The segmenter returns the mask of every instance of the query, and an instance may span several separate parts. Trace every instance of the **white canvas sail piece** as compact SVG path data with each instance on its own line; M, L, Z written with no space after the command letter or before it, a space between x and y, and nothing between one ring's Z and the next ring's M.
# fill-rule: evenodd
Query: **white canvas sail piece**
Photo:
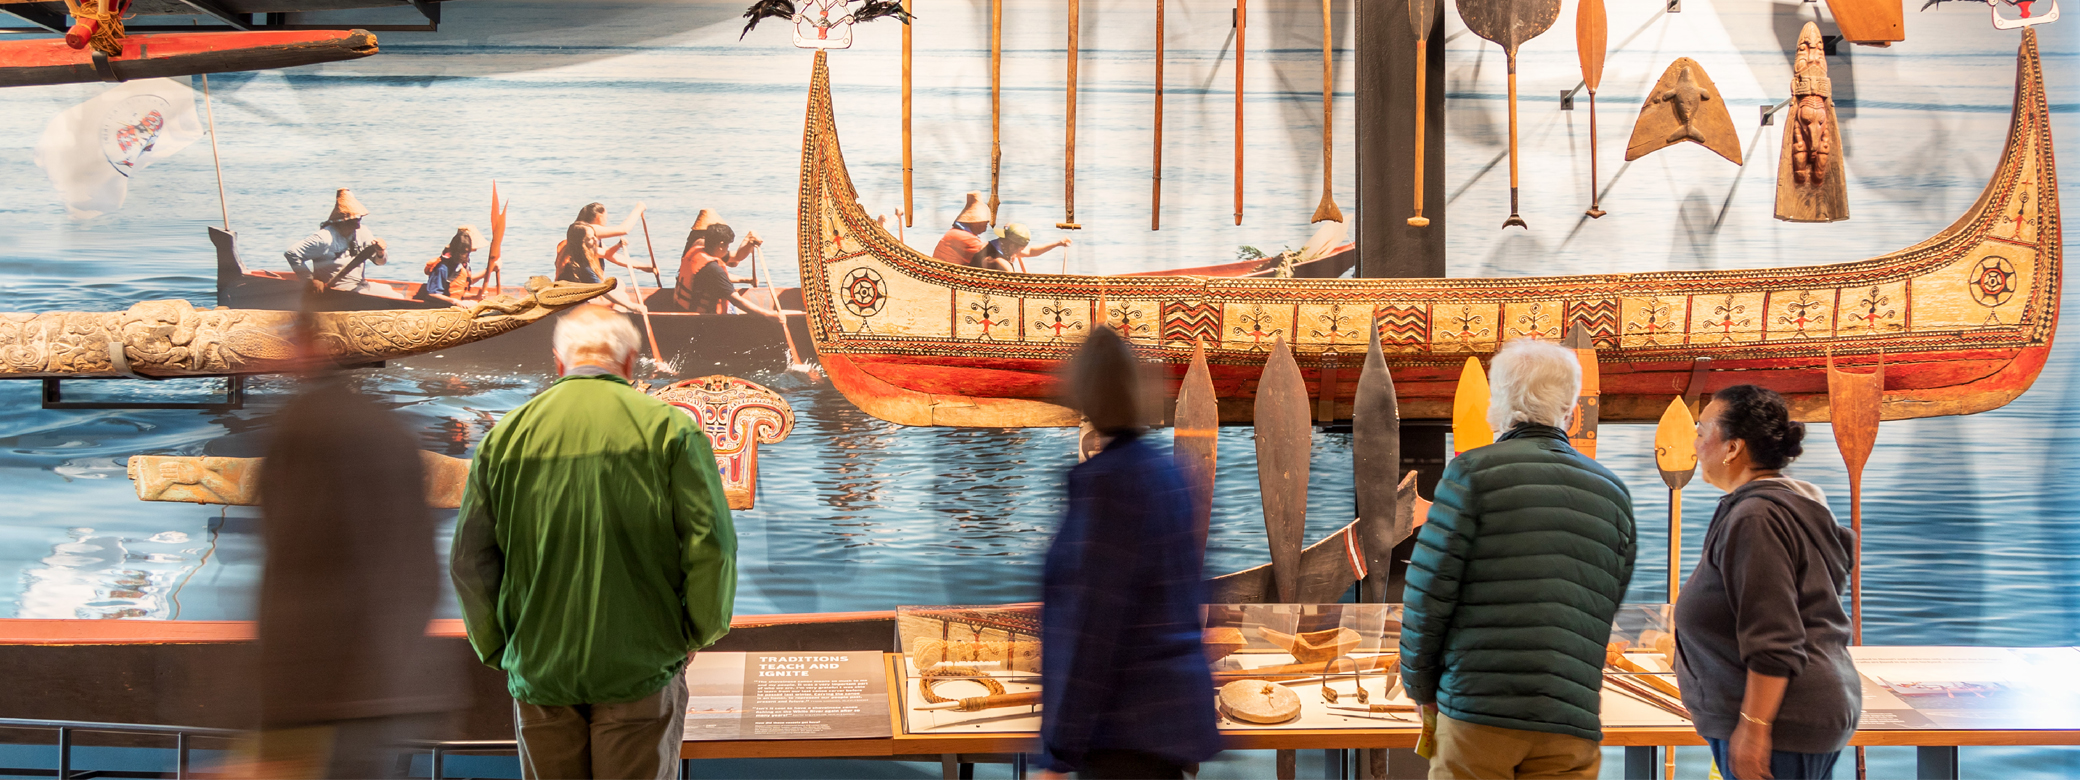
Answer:
M132 178L151 164L174 154L203 137L203 127L195 107L195 93L183 79L144 79L117 85L86 101L61 112L48 123L34 151L35 163L44 170L73 219L88 219L117 210L125 201Z

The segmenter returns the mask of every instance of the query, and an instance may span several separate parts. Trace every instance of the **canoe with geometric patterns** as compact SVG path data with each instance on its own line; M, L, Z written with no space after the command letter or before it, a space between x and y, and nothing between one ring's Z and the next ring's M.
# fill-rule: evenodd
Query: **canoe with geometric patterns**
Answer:
M1885 420L1969 414L2004 406L2029 388L2048 358L2057 321L2062 268L2060 218L2049 113L2034 33L2023 31L2011 125L1998 165L1978 202L1948 228L1913 246L1871 259L1817 266L1544 277L1413 279L1258 279L1020 274L939 263L888 234L860 207L840 150L824 52L816 54L805 125L799 201L800 267L809 332L832 385L865 412L898 424L989 427L1075 426L1077 415L1056 403L1056 372L1094 325L1110 325L1125 335L1141 357L1168 369L1173 395L1197 344L1204 344L1225 423L1249 422L1255 385L1273 341L1285 338L1301 365L1311 399L1329 395L1337 418L1346 419L1372 327L1380 333L1404 419L1448 419L1458 374L1468 355L1486 357L1510 337L1560 339L1571 325L1582 325L1598 348L1603 422L1653 422L1672 399L1750 382L1783 392L1798 420L1828 420L1826 367L1830 352L1845 367L1886 364ZM1324 389L1322 369L1333 366L1344 380Z

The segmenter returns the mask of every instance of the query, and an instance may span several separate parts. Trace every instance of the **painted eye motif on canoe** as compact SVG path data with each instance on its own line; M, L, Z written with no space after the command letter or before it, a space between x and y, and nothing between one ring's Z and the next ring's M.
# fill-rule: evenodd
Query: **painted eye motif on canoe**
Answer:
M1975 301L1984 306L1997 307L2007 302L2015 291L2015 269L2007 259L1996 256L1989 256L1981 260L1970 278L1970 291Z
M885 307L887 300L886 285L881 275L871 268L855 268L847 274L841 285L840 299L847 310L855 316L869 317L879 313Z

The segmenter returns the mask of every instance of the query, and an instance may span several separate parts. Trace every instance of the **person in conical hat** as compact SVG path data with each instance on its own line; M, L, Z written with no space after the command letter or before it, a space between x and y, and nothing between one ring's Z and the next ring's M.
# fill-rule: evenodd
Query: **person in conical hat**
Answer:
M933 251L934 259L958 265L970 265L989 241L989 225L994 221L991 211L983 201L983 194L977 190L965 194L966 204Z
M318 230L285 250L285 258L299 277L311 281L318 286L338 290L361 292L369 289L365 279L367 264L383 265L387 263L387 245L362 223L369 211L346 187L336 190L334 207Z
M488 272L473 274L469 271L472 252L488 243L473 225L461 225L440 255L426 265L427 280L417 297L423 300L441 300L456 306L469 306L463 299L470 287L481 282Z
M1071 245L1071 239L1064 239L1036 247L1031 246L1032 238L1030 231L1025 225L1018 223L1008 223L994 232L996 238L988 242L969 264L975 267L1006 271L1026 272L1022 259L1040 255L1059 247Z
M690 230L673 292L673 301L681 310L699 314L724 314L732 304L742 311L778 321L789 313L753 302L735 285L754 282L753 278L736 275L730 272L753 254L764 242L754 231L747 232L742 244L732 250L731 245L736 239L734 230L711 209L702 209Z

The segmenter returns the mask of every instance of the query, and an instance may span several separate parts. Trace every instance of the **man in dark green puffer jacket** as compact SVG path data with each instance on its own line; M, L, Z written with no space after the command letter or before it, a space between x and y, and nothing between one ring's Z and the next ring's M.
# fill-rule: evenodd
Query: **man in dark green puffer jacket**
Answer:
M1462 453L1447 466L1408 568L1400 651L1406 691L1437 720L1430 778L1596 777L1600 762L1600 696L1605 649L1614 617L1631 577L1637 545L1629 491L1614 474L1570 446L1564 430L1580 387L1580 367L1571 351L1551 343L1525 339L1506 343L1492 362L1491 426L1504 432L1494 444Z

